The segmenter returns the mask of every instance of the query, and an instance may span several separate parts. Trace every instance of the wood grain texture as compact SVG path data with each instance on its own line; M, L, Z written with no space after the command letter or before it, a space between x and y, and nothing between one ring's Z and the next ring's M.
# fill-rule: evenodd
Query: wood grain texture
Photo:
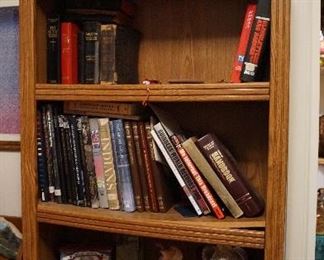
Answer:
M269 164L267 188L266 223L266 241L265 259L269 260L276 259L283 259L284 255L286 203L287 173L288 145L288 129L289 81L290 21L290 0L272 0L272 10L271 35L276 37L271 37L271 64L270 87L269 141Z
M245 218L235 219L228 217L221 221L213 217L191 218L184 218L172 209L169 213L158 214L154 213L140 213L136 212L131 214L120 211L114 211L76 207L71 205L61 205L53 203L39 203L38 210L38 221L48 223L57 224L81 228L110 232L176 240L190 241L204 243L215 243L236 245L257 248L263 248L264 238L264 232L246 229L256 227L260 228L264 227L264 220L262 216L258 218L250 219Z
M199 102L210 101L238 101L243 100L247 101L260 100L269 100L269 83L263 82L257 83L232 84L228 83L206 84L169 84L147 85L64 85L42 84L37 84L36 89L36 100L73 100L127 101L142 102L140 101L153 102L201 101Z
M0 151L20 151L20 142L18 141L0 141Z
M20 76L20 102L21 142L21 153L22 195L23 237L23 251L24 259L38 259L38 230L36 218L37 190L36 165L36 135L35 131L36 125L35 119L36 115L35 110L35 79L36 75L35 62L35 34L35 1L31 0L21 0L19 9L20 21L19 20L20 29L19 33L20 37L20 66L19 70Z

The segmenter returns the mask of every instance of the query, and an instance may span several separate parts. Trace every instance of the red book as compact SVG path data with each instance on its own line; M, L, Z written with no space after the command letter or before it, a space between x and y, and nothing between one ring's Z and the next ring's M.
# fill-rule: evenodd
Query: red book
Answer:
M171 135L171 140L176 147L177 150L184 163L187 167L190 173L197 184L200 190L208 202L210 206L211 210L218 219L223 219L225 216L221 208L218 204L210 190L206 184L204 179L202 178L201 174L189 156L185 150L182 146L181 141L184 141L180 136L174 135L172 137Z
M255 17L256 11L256 4L250 3L249 3L246 10L244 21L242 29L238 48L235 57L232 70L230 81L234 83L240 83L241 79L240 78L244 60L244 58L246 51L253 22Z
M61 25L61 80L62 84L73 84L78 83L78 26L71 22L63 22Z

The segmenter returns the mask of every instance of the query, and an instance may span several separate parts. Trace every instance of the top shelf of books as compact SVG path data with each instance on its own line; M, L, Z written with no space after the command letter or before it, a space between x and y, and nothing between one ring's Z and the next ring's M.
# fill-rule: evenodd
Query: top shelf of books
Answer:
M202 102L206 101L265 101L269 100L269 95L270 91L268 82L258 82L254 83L227 83L205 84L164 84L144 85L140 84L114 85L75 84L74 85L60 84L36 84L36 100L72 100L117 101L147 102L151 101L159 102L198 101Z

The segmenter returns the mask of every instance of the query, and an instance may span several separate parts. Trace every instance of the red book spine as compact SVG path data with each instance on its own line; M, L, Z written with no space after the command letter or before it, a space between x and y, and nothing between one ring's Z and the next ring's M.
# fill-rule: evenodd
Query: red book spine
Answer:
M256 12L256 4L250 3L249 3L246 10L244 21L237 51L234 61L230 81L234 83L240 83L241 79L240 78L244 60L244 58L246 51L252 27Z
M76 24L69 22L63 22L61 25L61 80L62 84L73 84L78 83L78 27Z
M182 146L179 139L176 135L172 135L171 139L184 163L188 169L193 178L197 184L199 188L208 202L214 215L219 219L223 219L225 216L221 208L218 204L207 185L206 184L199 171L185 150Z

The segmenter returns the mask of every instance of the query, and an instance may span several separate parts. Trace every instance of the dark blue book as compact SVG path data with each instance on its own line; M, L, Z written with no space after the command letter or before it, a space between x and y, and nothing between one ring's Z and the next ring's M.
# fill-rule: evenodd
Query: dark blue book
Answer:
M131 177L131 173L129 159L124 128L123 121L122 119L119 119L110 121L110 126L114 159L115 165L117 172L117 178L118 186L121 197L123 210L127 212L131 212L136 210L135 200L134 195Z

